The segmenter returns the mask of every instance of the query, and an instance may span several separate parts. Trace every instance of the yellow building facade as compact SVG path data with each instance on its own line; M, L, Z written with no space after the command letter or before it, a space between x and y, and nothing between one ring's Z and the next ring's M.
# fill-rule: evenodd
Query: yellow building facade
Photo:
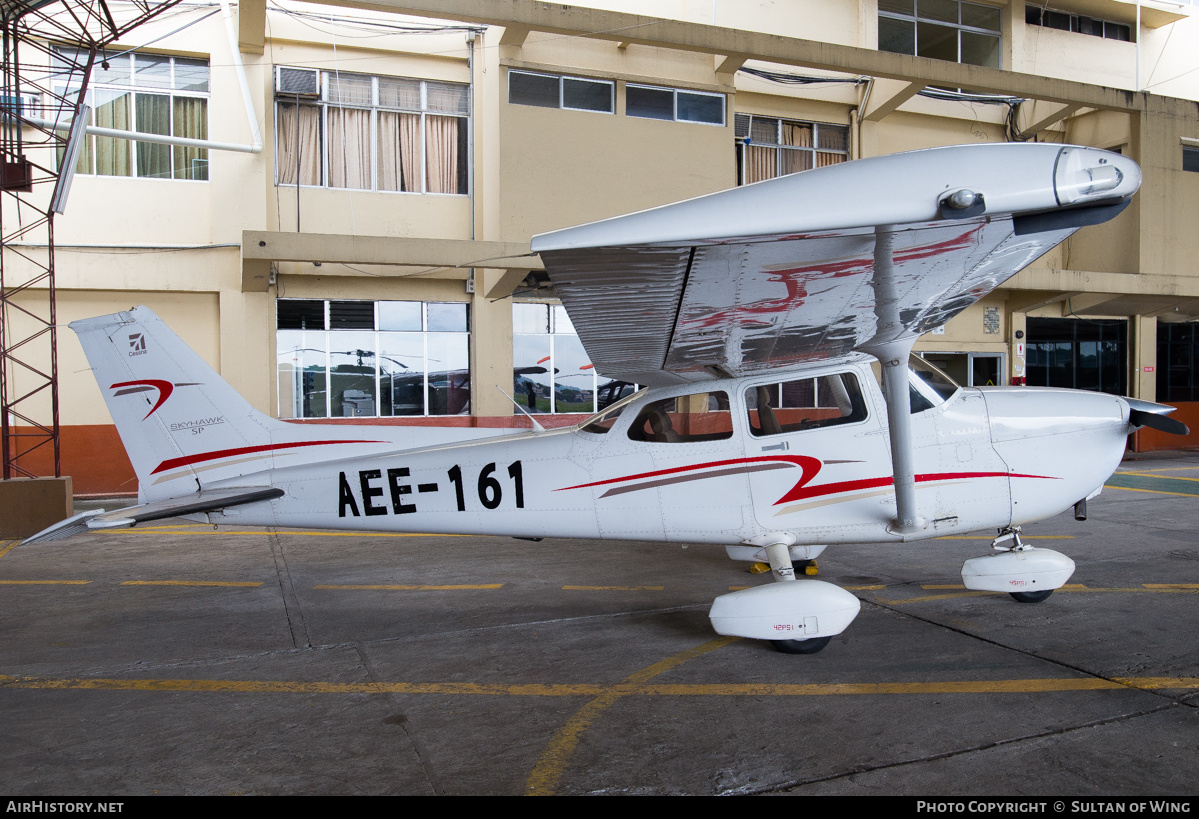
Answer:
M226 146L198 149L89 136L65 214L55 220L59 324L144 303L153 308L257 408L296 421L527 427L513 400L549 425L575 422L625 389L594 372L528 247L532 235L835 162L942 145L1032 139L1116 149L1140 162L1146 181L1132 206L1111 224L1085 229L917 346L964 384L1057 383L1174 402L1193 400L1191 319L1199 317L1199 141L1199 77L1191 57L1199 43L1199 6L1150 1L1064 0L1050 4L945 0L645 0L568 6L515 0L315 4L243 0L228 26L212 5L184 7L137 30L91 79L95 125L203 138ZM84 494L136 491L100 393L72 333L59 336L63 469Z

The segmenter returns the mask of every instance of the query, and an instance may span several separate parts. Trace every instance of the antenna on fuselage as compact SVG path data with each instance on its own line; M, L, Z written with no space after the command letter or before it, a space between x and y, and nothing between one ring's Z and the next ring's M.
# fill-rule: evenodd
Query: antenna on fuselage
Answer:
M515 407L528 417L532 424L535 432L545 432L546 430L531 414L514 399L510 396L497 384L496 387L508 400L512 402Z

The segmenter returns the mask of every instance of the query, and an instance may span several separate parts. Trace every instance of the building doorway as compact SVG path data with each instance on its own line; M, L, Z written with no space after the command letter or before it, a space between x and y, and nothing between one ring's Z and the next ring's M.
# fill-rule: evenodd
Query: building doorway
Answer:
M1027 338L1028 386L1052 386L1104 392L1117 395L1127 395L1128 370L1127 343L1128 332L1126 320L1101 320L1028 318L1026 324Z
M921 352L919 355L954 379L959 385L975 387L1003 385L1003 353L995 353Z

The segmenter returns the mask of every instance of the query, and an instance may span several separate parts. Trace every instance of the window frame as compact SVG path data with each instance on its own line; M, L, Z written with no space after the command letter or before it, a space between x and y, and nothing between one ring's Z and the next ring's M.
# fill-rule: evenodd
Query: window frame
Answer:
M509 68L506 79L508 88L507 104L544 108L551 110L567 110L591 113L615 115L616 111L615 98L615 81L590 77L557 74ZM530 102L525 102L513 99L512 92L512 79L513 75L522 75L556 79L558 88L558 102L557 106L540 105ZM566 81L582 82L608 86L609 92L609 110L591 108L576 107L567 104L565 88Z
M474 390L470 343L472 328L470 302L450 302L348 299L281 298L275 300L275 339L276 417L287 420L330 420L340 418L373 418L380 419L463 416L469 414ZM373 334L373 350L368 351L374 361L374 414L358 415L332 414L334 400L333 341L342 333ZM301 408L306 396L303 390L290 390L293 404L286 416L283 412L284 390L280 388L282 376L281 357L289 352L279 344L280 333L318 333L323 337L324 415L304 415ZM422 413L396 413L382 414L384 373L380 361L384 356L384 337L391 335L412 335L421 334L422 400ZM434 372L430 370L430 336L453 336L465 339L467 377L465 411L438 413L433 411L433 376L441 372L457 372L452 370ZM321 302L323 306L323 322L320 328L287 328L279 327L279 302ZM421 329L381 330L381 305L390 303L420 304ZM444 304L465 306L465 330L430 330L429 307ZM371 304L372 327L333 327L334 303L360 305ZM302 366L292 370L292 378L297 372L304 373L307 368Z
M755 380L742 384L739 391L747 430L751 439L797 434L835 427L854 426L866 423L871 419L872 411L860 372L854 368L842 368L810 374L793 373L791 377L784 380ZM820 419L808 426L792 429L783 429L778 432L766 432L760 421L756 428L750 416L749 393L763 387L776 389L777 401L780 405L771 409L789 409L781 406L783 402L783 388L787 384L810 380L813 384L813 397L814 407L796 407L795 409L839 409L834 397L831 404L822 394L821 380L847 376L852 380L853 390L845 390L851 403L851 412L843 415Z
M211 97L211 58L187 57L136 51L129 51L109 58L101 52L93 68L93 74L88 83L86 102L92 107L90 124L95 125L98 106L95 101L97 92L113 92L129 95L129 119L132 125L122 130L139 131L137 119L137 96L164 96L168 98L168 136L208 140L209 136L208 114ZM193 182L206 183L210 181L210 160L208 149L99 136L86 135L87 147L81 152L80 163L85 156L90 159L91 168L87 170L76 169L75 174L95 177L141 179L162 182ZM129 143L129 174L103 174L96 171L97 150L96 142L99 138ZM186 137L176 134L176 98L204 100L205 124L203 137ZM169 67L168 87L137 85L138 74L137 58L166 60ZM176 68L179 61L203 62L206 72L206 91L193 91L177 88ZM139 155L144 146L162 147L168 151L169 177L139 174ZM175 153L188 150L203 151L204 179L175 175ZM126 82L107 82L96 77L96 72L102 68L101 61L107 61L110 65L118 60L128 61L128 73ZM60 84L54 81L55 93L66 96L79 89L68 82ZM73 49L57 45L53 50L55 54ZM52 72L59 71L52 58ZM56 167L61 163L61 156L57 156Z
M878 8L878 18L911 22L913 26L913 50L910 55L919 56L920 51L919 36L919 24L934 25L954 30L957 49L956 63L985 66L980 63L963 63L962 58L962 33L995 36L998 41L998 56L997 65L991 67L1003 69L1003 18L1004 8L984 3L974 3L967 0L949 0L957 6L957 22L949 22L931 17L920 16L920 0L913 0L913 12L909 14ZM972 6L996 11L999 15L998 29L989 29L962 23L962 6ZM876 48L883 50L880 42ZM887 52L906 54L910 52Z
M428 196L470 196L472 181L472 97L471 84L425 78L332 71L321 69L320 92L315 99L309 96L274 91L274 158L276 187L339 190L358 192ZM391 190L380 187L379 113L420 115L420 190ZM368 111L370 180L371 186L367 188L331 185L331 172L329 112L331 108ZM279 125L281 117L286 115L280 108L284 106L309 106L319 109L318 119L320 154L319 184L281 181L280 174L282 152L280 143L281 133ZM462 175L456 192L430 191L428 181L428 117L457 118L465 123L459 127L465 131L465 157L458 162ZM420 109L383 105L380 96L380 80L418 82L420 89ZM429 107L429 83L461 87L466 93L466 113L434 110ZM340 83L343 77L350 79L369 79L371 83L371 100L369 104L330 101L331 83ZM276 75L279 68L295 68L287 65L273 65L272 77Z
M736 112L735 120L745 116L745 136L737 137L737 166L738 186L747 184L749 155L746 147L770 148L775 153L775 175L764 179L771 179L828 166L817 165L818 154L825 154L844 157L842 161L829 164L840 164L851 160L850 129L848 125L810 121L740 112ZM812 127L812 145L808 147L802 146L790 146L782 144L782 128L787 124ZM754 120L772 120L777 123L775 137L776 141L772 143L755 142L752 138ZM846 146L844 150L823 149L819 147L820 128L834 128L843 133ZM808 153L811 157L811 168L783 173L783 159L785 152Z
M727 127L728 113L728 99L726 94L689 89L630 82L625 82L625 115L632 118L679 122L719 127ZM659 117L630 113L628 106L628 88L636 88L648 90L669 92L672 96L672 118ZM700 97L719 98L721 102L720 108L721 112L720 122L710 122L705 120L682 118L679 114L679 94L686 94Z

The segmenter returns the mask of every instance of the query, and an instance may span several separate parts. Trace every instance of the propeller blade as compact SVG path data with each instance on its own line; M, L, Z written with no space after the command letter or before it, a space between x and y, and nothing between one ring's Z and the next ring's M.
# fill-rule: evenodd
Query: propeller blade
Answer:
M1189 428L1183 423L1168 416L1137 409L1130 409L1129 424L1138 427L1149 427L1167 433L1181 435L1189 434Z

